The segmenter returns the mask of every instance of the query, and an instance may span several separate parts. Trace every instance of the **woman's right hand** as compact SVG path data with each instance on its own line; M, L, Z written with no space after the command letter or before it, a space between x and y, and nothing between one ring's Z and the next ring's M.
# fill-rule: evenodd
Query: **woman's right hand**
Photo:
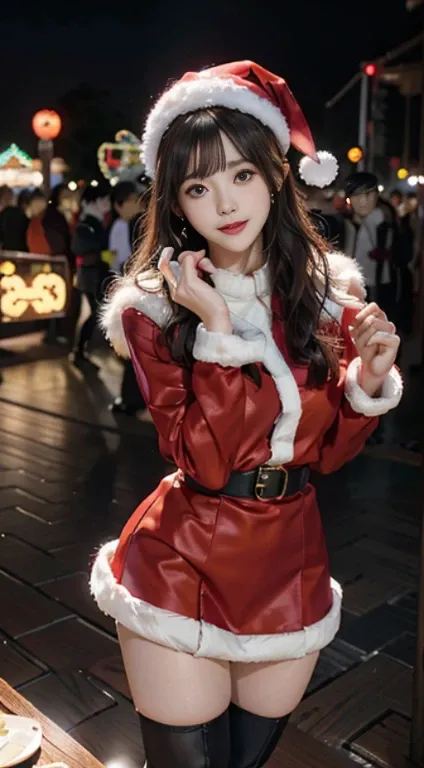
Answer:
M171 297L173 301L185 307L197 315L201 319L208 330L218 330L231 333L232 331L228 308L224 300L215 289L203 280L199 275L202 271L213 275L216 269L210 260L205 255L205 249L197 252L185 251L179 256L178 261L170 263L173 253L173 248L168 247L163 250L158 264L158 268L164 276L169 287Z

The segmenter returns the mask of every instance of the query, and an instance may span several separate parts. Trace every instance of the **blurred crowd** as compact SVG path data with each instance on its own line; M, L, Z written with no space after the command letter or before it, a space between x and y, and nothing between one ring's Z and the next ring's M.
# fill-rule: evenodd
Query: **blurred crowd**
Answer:
M80 190L71 191L65 183L54 187L48 199L41 190L24 190L17 195L8 186L0 187L0 250L20 251L48 256L66 255L70 276L71 291L66 318L49 320L44 342L48 344L58 344L70 347L69 363L79 368L99 368L90 354L90 344L97 322L97 312L111 279L122 272L126 263L134 251L139 234L140 222L147 202L148 184L146 178L141 176L135 181L122 181L112 188L106 181L91 184ZM110 407L115 411L148 418L145 407L137 386L131 365L125 363L121 394Z

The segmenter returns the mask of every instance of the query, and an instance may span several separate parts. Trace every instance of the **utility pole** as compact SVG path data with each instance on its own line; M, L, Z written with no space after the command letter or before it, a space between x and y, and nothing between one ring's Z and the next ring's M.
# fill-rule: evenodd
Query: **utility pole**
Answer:
M361 77L360 100L359 118L358 137L358 145L363 151L362 157L357 166L359 171L365 171L365 163L367 139L368 112L369 90L369 77L363 70Z

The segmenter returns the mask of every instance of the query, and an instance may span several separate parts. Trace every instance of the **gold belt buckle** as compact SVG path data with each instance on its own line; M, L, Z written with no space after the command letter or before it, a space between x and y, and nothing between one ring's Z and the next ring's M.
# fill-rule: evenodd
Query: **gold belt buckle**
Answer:
M288 470L282 465L277 465L273 466L269 465L261 465L258 470L255 486L255 495L258 500L263 501L273 500L277 501L283 499L287 490L288 480ZM273 471L283 471L285 475L283 488L281 493L278 497L263 498L263 489L266 488L266 482L268 479L268 473Z

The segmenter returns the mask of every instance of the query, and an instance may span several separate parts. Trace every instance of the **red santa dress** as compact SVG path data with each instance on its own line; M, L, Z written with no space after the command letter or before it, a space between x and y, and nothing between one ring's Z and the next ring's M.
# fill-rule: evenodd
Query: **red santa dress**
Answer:
M339 254L327 255L333 284L332 298L326 302L321 322L336 324L343 346L339 377L319 389L306 386L307 368L293 364L286 351L283 322L273 319L267 265L247 277L219 269L214 277L215 287L229 305L234 334L212 333L199 324L193 351L195 361L191 370L175 363L161 340L161 330L170 313L166 297L144 291L134 280L125 279L106 306L102 323L118 352L130 354L141 389L158 431L160 452L178 467L136 509L118 540L105 544L99 551L91 574L91 589L100 609L134 632L154 642L196 656L234 661L255 662L297 658L321 649L332 641L340 625L341 587L330 577L328 559L314 487L308 483L304 490L281 500L208 496L191 489L184 482L185 473L210 490L223 488L233 470L248 471L263 465L307 466L324 473L333 472L356 455L377 424L377 417L398 404L403 384L395 367L388 375L379 398L369 398L356 381L360 365L347 329L356 311L348 290L362 281L355 262ZM258 387L241 369L247 363L259 365L262 384Z

